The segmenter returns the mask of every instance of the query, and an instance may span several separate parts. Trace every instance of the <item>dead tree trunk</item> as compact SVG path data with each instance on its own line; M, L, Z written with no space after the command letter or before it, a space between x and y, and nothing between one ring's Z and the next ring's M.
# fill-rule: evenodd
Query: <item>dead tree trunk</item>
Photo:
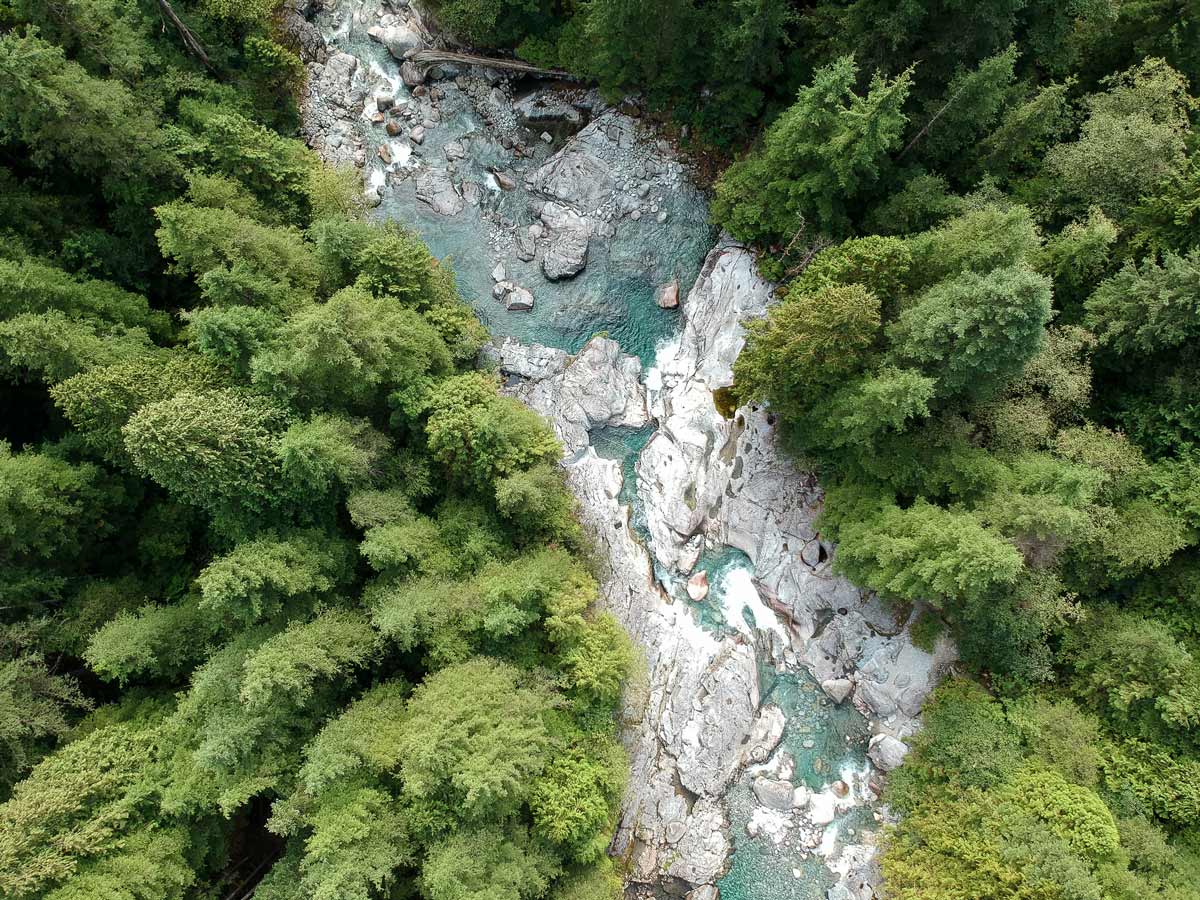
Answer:
M187 52L201 60L206 67L212 68L209 58L203 46L195 35L176 13L168 0L156 0L163 16L172 24L179 35Z

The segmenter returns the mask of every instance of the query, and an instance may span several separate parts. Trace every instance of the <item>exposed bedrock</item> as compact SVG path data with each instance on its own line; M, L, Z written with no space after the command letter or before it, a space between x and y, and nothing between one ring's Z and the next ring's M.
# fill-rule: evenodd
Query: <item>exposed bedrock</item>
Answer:
M727 418L717 408L713 392L731 385L746 321L765 314L773 295L748 250L726 239L709 252L696 283L675 285L670 271L657 273L660 306L680 309L680 328L647 371L613 339L594 337L576 353L508 339L489 351L511 394L548 417L565 448L564 472L597 547L603 599L642 650L645 665L626 693L621 716L633 770L613 845L635 883L691 887L690 898L713 900L732 853L728 797L739 779L748 779L756 804L751 824L760 841L796 828L839 877L830 897L869 898L876 880L871 844L822 841L822 832L852 805L877 803L878 777L901 763L922 702L953 653L944 642L932 656L913 646L906 629L912 610L898 611L832 572L835 550L815 528L824 498L815 478L784 456L767 410L745 405ZM514 317L561 301L560 291L593 260L604 258L619 228L651 228L667 219L665 196L694 189L671 147L593 94L549 91L515 99L511 83L484 70L467 69L448 79L402 78L400 59L428 38L417 11L400 2L386 8L345 0L327 16L334 27L323 38L304 17L306 3L293 0L285 18L309 66L301 132L325 160L365 170L375 202L402 185L449 229L486 211L489 228L478 249L493 272L491 287ZM866 755L874 767L810 792L795 783L779 745L791 713L759 696L762 668L812 673L831 703L852 703L867 717L873 737ZM726 547L745 552L753 572L742 576L779 618L756 628L718 632L702 628L687 603L722 589L695 565L702 553ZM600 458L589 441L597 428L656 429L637 462L637 497L648 540L633 528L621 462ZM519 122L567 122L577 133L520 147ZM338 48L365 46L378 58L366 61ZM341 41L353 24L364 36L358 44Z

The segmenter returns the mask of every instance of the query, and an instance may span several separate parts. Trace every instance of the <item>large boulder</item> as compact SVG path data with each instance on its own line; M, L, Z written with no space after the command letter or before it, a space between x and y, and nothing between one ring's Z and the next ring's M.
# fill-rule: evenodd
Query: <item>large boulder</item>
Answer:
M533 309L534 305L534 298L532 294L528 289L518 286L514 286L511 290L507 292L504 302L507 310L512 311L529 311Z
M609 198L615 186L615 179L607 163L590 152L577 141L569 145L549 160L533 174L533 186L538 192L559 202L572 204L581 210L592 211Z
M560 204L549 202L544 205L540 217L546 228L544 239L546 243L541 262L543 272L547 279L554 281L575 276L585 267L591 228L588 221L572 210Z
M764 777L757 777L752 784L752 791L760 804L769 808L782 811L790 810L793 805L793 794L794 788L791 782Z
M414 29L404 24L394 24L386 27L374 26L368 29L368 35L376 41L383 44L394 58L404 62L406 53L420 49L425 45L421 35Z
M422 167L415 178L416 197L436 212L445 216L453 216L461 212L466 204L463 197L455 187L449 175L444 169L433 167Z

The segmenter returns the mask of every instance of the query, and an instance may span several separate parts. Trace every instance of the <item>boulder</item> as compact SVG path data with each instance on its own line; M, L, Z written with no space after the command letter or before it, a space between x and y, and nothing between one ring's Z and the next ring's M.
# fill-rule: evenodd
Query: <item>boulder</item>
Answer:
M774 704L767 704L761 709L756 717L742 753L741 764L764 763L771 755L781 740L786 723L786 718L781 708Z
M431 167L421 167L415 178L416 197L437 213L446 216L457 215L465 208L465 201L454 185L448 173L443 169Z
M505 191L509 191L514 190L517 186L516 180L508 173L500 170L493 170L492 174L500 188Z
M391 149L387 144L380 144L378 148L377 152L380 159L386 164L391 164L393 160Z
M792 796L791 803L792 807L797 809L805 807L809 803L811 796L811 791L803 784L794 789Z
M534 299L532 294L527 288L516 286L508 292L505 298L506 309L510 311L529 311L533 309L534 305Z
M822 680L821 687L825 694L836 704L842 703L850 694L853 690L854 686L852 680L842 678Z
M706 571L702 570L692 575L688 580L686 586L686 590L689 597L692 601L698 602L703 600L707 597L710 587Z
M793 795L794 789L791 782L763 777L757 777L752 784L752 790L759 803L769 808L782 811L790 810L793 806Z
M394 105L395 99L393 95L389 94L380 94L375 96L375 99L377 110L382 113L387 111Z
M391 120L386 123L385 130L388 135L394 137L399 136L402 130L401 124L395 120Z
M659 307L666 309L676 309L679 305L679 284L677 278L669 283L660 287L656 294L656 302Z
M831 788L835 796L839 798L845 798L849 793L849 785L845 782L841 780L833 781Z
M368 29L367 33L374 40L384 45L392 56L398 60L404 60L406 53L420 49L424 44L419 32L403 24L393 24L386 27L374 26Z
M506 281L506 270L503 262L498 262L491 272L491 277L494 282L502 282Z
M813 824L821 826L830 824L834 820L836 813L835 806L836 800L832 793L820 792L822 793L813 794L810 801L808 818Z
M409 139L415 144L423 144L427 132L425 127L421 125L418 125L409 132Z
M707 884L701 885L693 889L686 894L685 900L720 900L720 893L718 887Z
M890 771L900 766L909 751L909 747L902 741L890 735L878 734L871 738L867 753L870 760L877 768L885 772Z
M415 88L423 83L425 79L425 74L422 69L410 60L405 60L400 67L400 75L405 85L410 88Z
M542 257L542 269L546 278L552 281L573 277L585 267L591 228L586 219L567 207L553 202L548 202L543 207L540 217L546 228L547 246Z

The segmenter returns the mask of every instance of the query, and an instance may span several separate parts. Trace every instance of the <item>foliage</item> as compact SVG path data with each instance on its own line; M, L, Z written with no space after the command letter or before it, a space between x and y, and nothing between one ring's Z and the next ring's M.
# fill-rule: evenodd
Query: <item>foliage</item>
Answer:
M886 155L898 148L906 117L902 110L911 85L911 73L907 71L891 81L876 73L865 96L854 93L858 68L849 55L818 71L810 85L800 90L793 105L776 120L766 132L762 147L729 168L716 185L712 218L739 239L765 242L787 242L797 235L842 235L848 230L850 209L879 182Z
M627 765L610 731L633 649L613 618L591 610L598 586L572 552L583 540L558 464L562 451L549 426L473 368L488 334L458 293L452 268L403 226L364 221L358 172L329 170L290 133L302 64L275 32L274 3L203 0L173 6L207 49L210 69L188 55L155 9L111 0L11 1L0 12L0 395L14 406L0 448L0 895L15 897L167 899L252 892L260 897L372 900L388 895L541 897L562 888L614 894L606 848Z
M458 293L452 268L402 225L365 221L358 172L325 168L294 136L302 63L266 0L174 3L209 52L208 67L189 55L153 5L105 0L0 3L0 393L5 407L0 470L0 893L17 898L260 896L368 900L387 897L613 900L622 884L605 852L626 772L613 721L635 652L614 618L594 608L598 583L573 553L584 544L552 429L473 366L488 335ZM886 835L882 864L889 897L1048 900L1192 900L1200 874L1200 669L1200 478L1200 162L1195 125L1200 17L1184 0L817 1L437 0L429 11L470 43L582 74L695 149L715 178L714 221L757 251L779 299L747 332L727 401L767 405L786 447L817 468L825 489L821 537L838 544L835 569L888 601L923 609L911 636L926 645L941 631L958 646L960 672L930 698L906 764L890 775L885 799L904 816Z

